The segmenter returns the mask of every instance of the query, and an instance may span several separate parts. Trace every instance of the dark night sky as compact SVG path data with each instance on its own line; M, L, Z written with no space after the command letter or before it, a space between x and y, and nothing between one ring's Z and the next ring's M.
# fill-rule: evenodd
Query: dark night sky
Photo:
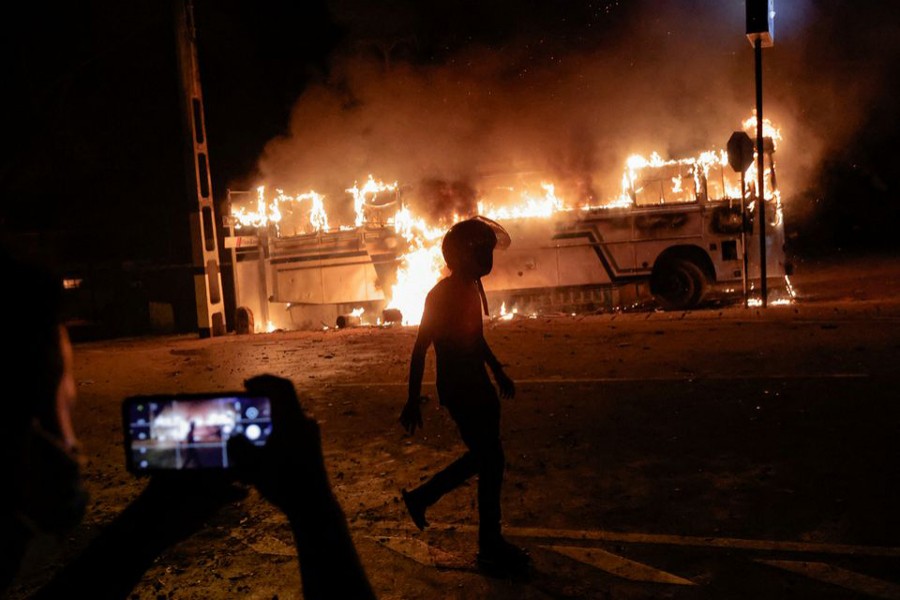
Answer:
M348 167L379 165L374 153L392 157L401 176L412 172L397 149L407 146L420 157L431 140L411 138L404 125L392 130L364 124L370 115L402 117L421 128L479 136L468 147L458 139L414 173L463 178L468 167L450 154L473 156L515 134L544 149L549 166L567 174L617 163L616 142L680 153L729 135L736 105L752 106L752 50L743 35L743 3L714 0L654 1L386 1L336 0L321 2L198 0L195 7L214 192L283 176L284 161L310 162L310 156L340 156L342 142L363 149L346 159ZM183 262L187 249L181 134L171 6L167 2L94 0L86 3L31 4L7 15L3 54L7 108L3 114L4 147L0 177L0 220L7 231L41 233L31 241L62 260L144 259ZM780 1L775 48L766 51L767 104L790 125L794 145L781 157L795 175L796 215L809 239L824 247L871 245L897 217L900 123L895 105L900 79L900 32L894 3ZM449 95L454 104L447 112L422 115L414 111L431 106L427 89ZM418 87L417 97L386 105L407 82ZM460 89L475 90L474 106L462 106ZM520 158L499 150L499 160Z

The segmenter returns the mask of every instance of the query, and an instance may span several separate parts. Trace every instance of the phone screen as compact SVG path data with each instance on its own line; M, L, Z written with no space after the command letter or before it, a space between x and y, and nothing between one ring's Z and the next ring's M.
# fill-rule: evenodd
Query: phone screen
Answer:
M126 399L123 404L123 414L127 467L133 473L148 473L161 470L227 469L230 465L226 442L233 435L243 435L256 445L263 446L273 430L269 398L236 393L155 396L137 396Z

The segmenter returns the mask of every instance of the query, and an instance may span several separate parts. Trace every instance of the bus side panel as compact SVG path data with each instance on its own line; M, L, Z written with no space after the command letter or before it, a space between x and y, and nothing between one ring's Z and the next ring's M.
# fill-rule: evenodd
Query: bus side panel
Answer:
M486 290L507 290L556 287L559 281L557 250L551 248L529 247L512 247L506 250L495 252L494 266L491 274L482 280Z
M703 219L699 207L693 206L670 211L659 210L655 211L642 211L634 215L634 234L633 239L637 241L646 240L672 240L671 244L678 243L674 240L700 238L703 232Z
M493 272L483 280L486 289L492 291L509 291L531 289L544 289L564 286L583 285L609 285L611 281L599 256L600 246L597 242L596 229L586 224L566 221L561 223L556 219L535 219L508 222L508 230L513 242L508 249L495 252ZM628 244L616 244L617 250L624 251L623 262L630 263Z
M559 286L596 285L603 285L610 284L611 280L597 253L596 244L592 244L582 241L577 244L567 244L561 243L558 253L559 267ZM617 244L618 249L628 253L629 248Z
M384 292L377 287L377 275L371 262L362 263L358 262L351 264L331 264L326 266L280 267L275 270L275 301L282 302L313 304L335 304L384 300Z
M261 275L261 266L258 252L254 253L256 258L247 257L243 260L238 260L234 266L236 295L236 307L249 309L257 323L266 314L262 303L266 297L264 279Z

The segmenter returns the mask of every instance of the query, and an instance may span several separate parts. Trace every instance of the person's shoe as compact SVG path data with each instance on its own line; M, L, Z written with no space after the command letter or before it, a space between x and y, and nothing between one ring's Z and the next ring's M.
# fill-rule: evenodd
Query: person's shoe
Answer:
M425 517L425 507L414 501L412 493L409 493L404 488L401 493L403 500L409 514L417 528L421 531L425 529L429 524Z
M516 546L501 538L498 542L482 546L476 558L478 568L487 574L494 576L513 577L520 577L528 575L532 564L532 560L527 550Z

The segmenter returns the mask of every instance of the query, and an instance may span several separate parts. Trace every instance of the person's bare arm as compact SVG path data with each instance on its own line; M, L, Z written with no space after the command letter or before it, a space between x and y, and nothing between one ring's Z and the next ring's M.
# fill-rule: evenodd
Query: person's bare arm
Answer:
M408 393L408 399L419 399L421 396L421 391L426 355L428 348L431 344L431 340L430 333L420 328L411 356L410 365Z
M482 337L481 344L485 362L490 368L500 390L500 396L503 398L511 398L515 396L515 386L513 381L505 372L502 365L493 353L486 340Z
M222 474L177 472L169 474L153 476L142 493L107 525L100 532L81 553L68 562L44 587L29 597L37 599L76 598L127 598L146 572L167 549L205 527L207 521L225 504L240 501L247 493L236 487Z
M400 416L401 425L411 434L415 432L416 427L422 428L421 404L422 400L421 389L427 351L433 340L433 316L434 312L430 298L426 302L423 316L411 356L408 389L408 397Z

